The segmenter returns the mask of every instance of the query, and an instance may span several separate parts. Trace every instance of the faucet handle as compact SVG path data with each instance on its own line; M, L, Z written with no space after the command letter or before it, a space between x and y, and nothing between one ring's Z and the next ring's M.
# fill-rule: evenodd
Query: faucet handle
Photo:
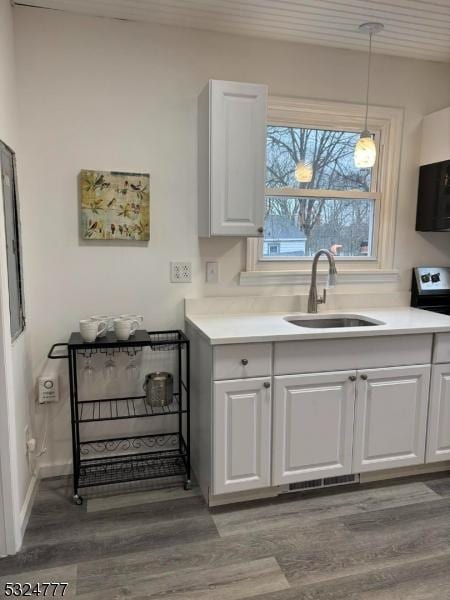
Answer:
M327 291L325 287L323 290L323 294L317 298L317 304L325 304L326 302Z

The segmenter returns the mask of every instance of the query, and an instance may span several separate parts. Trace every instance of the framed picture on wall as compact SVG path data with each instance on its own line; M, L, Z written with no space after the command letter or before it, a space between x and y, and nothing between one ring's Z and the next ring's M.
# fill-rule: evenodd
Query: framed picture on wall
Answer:
M86 240L123 240L148 241L150 237L150 177L148 173L134 173L82 170L79 177L80 185L81 211L81 237Z

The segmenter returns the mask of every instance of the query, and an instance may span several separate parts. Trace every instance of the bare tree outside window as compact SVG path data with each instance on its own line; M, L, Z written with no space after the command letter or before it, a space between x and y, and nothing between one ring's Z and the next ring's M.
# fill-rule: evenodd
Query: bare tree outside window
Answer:
M372 233L374 214L374 200L367 197L372 187L372 169L359 169L354 165L353 154L359 133L349 131L297 128L271 125L267 130L267 151L265 237L263 256L271 256L270 247L279 242L280 248L277 256L291 257L312 256L320 247L330 248L336 255L353 257L372 256ZM312 167L312 177L310 182L298 182L295 176L296 166L300 161ZM277 195L284 188L289 188L289 195ZM345 192L351 192L349 199L345 197ZM307 190L314 191L309 197Z

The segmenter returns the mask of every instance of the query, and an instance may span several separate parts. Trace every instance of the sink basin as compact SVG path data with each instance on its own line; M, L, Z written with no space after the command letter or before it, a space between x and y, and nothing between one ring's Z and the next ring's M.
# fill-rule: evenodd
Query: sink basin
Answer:
M318 329L327 328L335 328L362 327L382 325L383 323L367 317L359 315L323 315L325 316L286 317L285 320L286 320L294 325L301 327Z

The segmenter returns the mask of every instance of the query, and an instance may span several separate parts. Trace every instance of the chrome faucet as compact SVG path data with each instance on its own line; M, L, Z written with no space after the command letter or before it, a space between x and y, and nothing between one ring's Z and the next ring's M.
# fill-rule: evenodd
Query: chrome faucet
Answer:
M328 285L333 286L336 284L337 278L337 272L333 254L328 249L319 249L314 256L313 260L311 282L308 301L308 313L318 313L318 304L326 303L326 287L323 291L323 296L318 296L317 291L317 270L319 258L323 254L327 257L329 264Z

